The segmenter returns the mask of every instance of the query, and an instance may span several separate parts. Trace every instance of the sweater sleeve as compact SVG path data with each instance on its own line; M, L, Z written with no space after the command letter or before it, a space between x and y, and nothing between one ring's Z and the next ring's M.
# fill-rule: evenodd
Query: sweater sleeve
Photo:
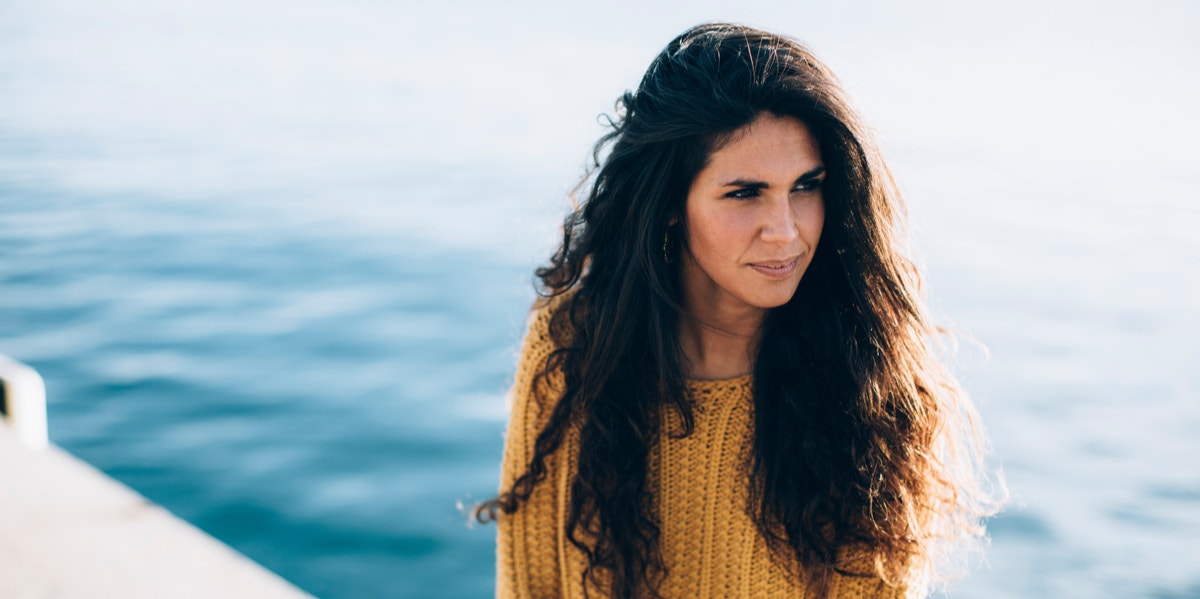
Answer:
M834 584L835 591L830 595L846 599L915 599L924 596L921 594L917 594L915 589L906 585L892 586L886 584L878 578L860 578L838 577L839 581Z
M560 559L558 487L560 452L556 452L546 458L547 476L536 484L528 500L520 503L516 512L509 514L499 513L498 527L496 598L501 599L531 599L562 596ZM550 306L542 306L533 312L523 345L513 386L510 393L511 413L506 435L501 472L501 492L509 490L518 477L526 471L534 452L534 441L548 419L552 407L555 380L543 392L545 405L540 405L534 395L535 379L553 348L549 333Z
M897 585L889 585L875 575L869 554L844 547L841 554L843 560L841 567L851 575L834 574L834 592L830 595L843 599L921 599L926 596L924 586L920 581L903 581Z

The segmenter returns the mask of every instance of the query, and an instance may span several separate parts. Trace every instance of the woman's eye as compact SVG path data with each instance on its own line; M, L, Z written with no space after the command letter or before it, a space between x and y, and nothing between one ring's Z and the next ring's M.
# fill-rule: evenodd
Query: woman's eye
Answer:
M759 196L759 191L755 188L742 188L727 193L724 197L735 199L749 199Z
M793 191L800 192L807 192L819 190L823 183L823 179L812 179L798 183L793 189Z

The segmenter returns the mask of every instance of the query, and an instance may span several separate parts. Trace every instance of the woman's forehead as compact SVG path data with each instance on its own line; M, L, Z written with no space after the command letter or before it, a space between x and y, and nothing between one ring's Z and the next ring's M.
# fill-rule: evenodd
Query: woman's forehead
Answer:
M750 177L764 178L783 177L793 178L821 166L822 162L819 145L807 126L801 120L788 116L781 117L765 113L746 126L734 132L730 138L709 156L705 166L697 176L697 182L702 179L705 183L721 185Z

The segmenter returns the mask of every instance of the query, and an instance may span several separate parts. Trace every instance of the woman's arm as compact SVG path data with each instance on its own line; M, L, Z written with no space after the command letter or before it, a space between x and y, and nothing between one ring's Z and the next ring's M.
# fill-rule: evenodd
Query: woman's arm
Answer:
M560 557L559 553L561 521L556 490L560 478L558 452L546 458L547 475L534 488L528 500L521 502L514 514L499 513L498 522L497 574L496 593L497 599L520 598L562 597ZM516 375L510 395L511 414L507 430L501 472L501 492L510 490L515 480L525 472L534 453L534 442L545 423L553 406L549 398L544 406L535 399L533 393L535 379L553 348L549 335L550 306L535 306L523 345Z

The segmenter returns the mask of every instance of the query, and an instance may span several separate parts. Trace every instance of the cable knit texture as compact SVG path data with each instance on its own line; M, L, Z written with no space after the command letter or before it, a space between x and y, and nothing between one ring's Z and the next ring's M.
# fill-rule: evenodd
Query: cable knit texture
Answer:
M803 584L774 561L764 539L760 536L747 508L748 475L745 468L753 432L752 374L722 381L692 381L688 384L695 398L695 429L686 439L666 434L650 454L649 482L656 496L661 525L661 549L668 572L659 592L666 598L713 599L729 597L804 597ZM547 459L548 475L514 514L499 515L497 598L582 598L586 557L566 539L565 527L578 448L577 434L568 433L562 447ZM535 311L523 347L511 397L512 409L503 458L501 484L506 491L525 470L532 458L534 441L550 415L552 405L540 406L533 396L533 382L553 347L548 331L551 308L545 306ZM904 589L886 586L876 578L835 576L831 598L904 598ZM664 409L663 421L672 433L680 431L683 424L674 412ZM562 376L551 375L545 398L561 395ZM589 587L590 598L606 597L602 590Z

